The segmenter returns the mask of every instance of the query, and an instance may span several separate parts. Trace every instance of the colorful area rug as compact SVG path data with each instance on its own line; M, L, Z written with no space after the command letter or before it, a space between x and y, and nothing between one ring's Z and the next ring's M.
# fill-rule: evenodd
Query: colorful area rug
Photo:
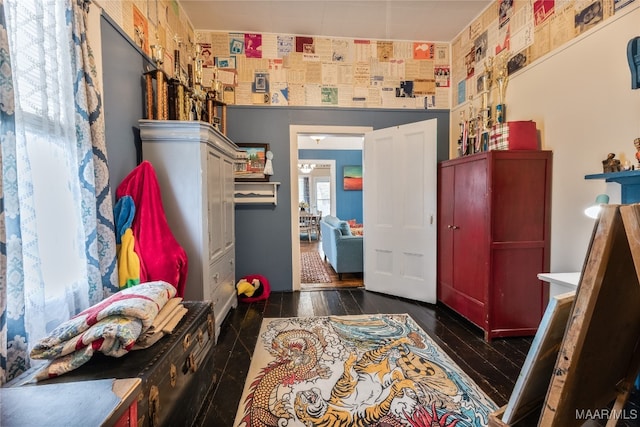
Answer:
M301 252L301 283L330 283L331 281L330 277L326 269L326 266L318 252Z
M414 426L487 426L489 414L498 408L481 390L429 337L407 314L390 315L337 316L264 319L254 353L235 421L235 427L264 426Z

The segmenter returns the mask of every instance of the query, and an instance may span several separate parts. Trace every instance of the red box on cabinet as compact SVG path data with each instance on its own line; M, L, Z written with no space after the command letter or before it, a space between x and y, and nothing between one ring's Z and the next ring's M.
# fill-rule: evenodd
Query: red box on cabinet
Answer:
M489 138L489 150L539 150L538 143L536 125L535 121L508 121L510 122L495 125L491 127Z

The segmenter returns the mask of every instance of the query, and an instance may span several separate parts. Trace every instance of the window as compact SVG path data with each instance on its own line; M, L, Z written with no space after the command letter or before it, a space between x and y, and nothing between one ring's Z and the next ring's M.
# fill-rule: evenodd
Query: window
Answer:
M311 200L310 189L309 176L303 176L298 178L298 202L306 202L311 207Z
M35 295L43 295L28 303L25 312L31 337L37 339L90 304L86 292L74 292L87 286L87 259L85 253L85 235L81 214L87 207L83 205L79 168L79 158L86 148L77 144L72 51L69 39L65 2L53 0L4 0L16 102L15 111L16 133L15 158L21 217L20 231L24 246L31 244L30 255L25 257L24 270L25 295L30 299ZM42 307L43 313L29 312L30 303L32 307ZM22 194L32 195L24 206Z
M330 177L326 176L327 177L320 177L316 178L315 183L315 199L317 211L322 212L322 216L331 214L331 188Z

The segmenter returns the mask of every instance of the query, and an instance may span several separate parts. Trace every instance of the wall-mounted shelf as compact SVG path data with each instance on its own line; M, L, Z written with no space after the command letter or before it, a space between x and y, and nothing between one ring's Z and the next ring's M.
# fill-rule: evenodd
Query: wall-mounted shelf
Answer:
M236 204L270 204L277 205L277 188L280 182L235 182L235 187L234 200Z
M640 170L632 170L628 171L594 174L586 175L584 179L603 179L607 182L615 182L621 185L621 203L626 204L636 203L640 202Z

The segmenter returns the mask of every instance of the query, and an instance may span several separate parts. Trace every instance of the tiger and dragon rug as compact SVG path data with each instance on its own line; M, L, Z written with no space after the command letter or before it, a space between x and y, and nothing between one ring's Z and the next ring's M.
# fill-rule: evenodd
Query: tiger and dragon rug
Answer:
M372 426L399 427L445 426L449 427L484 426L488 425L488 417L497 407L465 373L437 345L407 314L279 318L268 318L263 321L235 421L235 427L297 426L308 427Z

